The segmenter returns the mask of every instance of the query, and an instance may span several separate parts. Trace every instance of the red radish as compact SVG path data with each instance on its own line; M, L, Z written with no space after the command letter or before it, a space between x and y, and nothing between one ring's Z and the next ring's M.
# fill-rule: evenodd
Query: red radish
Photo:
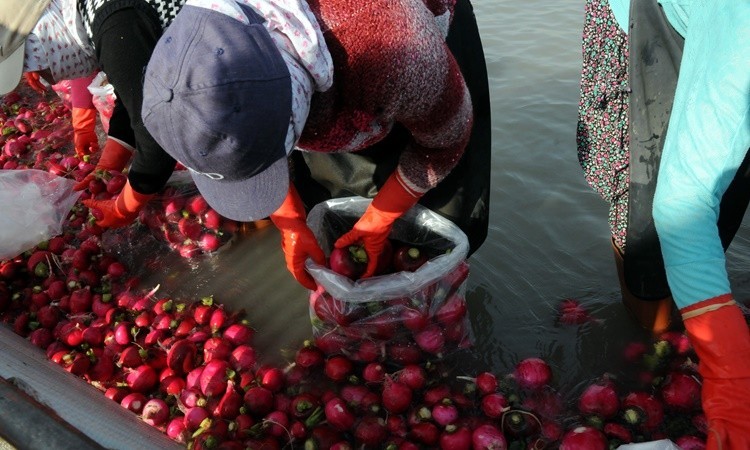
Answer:
M260 415L265 414L271 411L274 405L273 394L271 391L263 387L255 386L247 390L244 395L243 399L250 412Z
M587 322L591 320L591 317L588 311L579 301L572 299L564 299L559 306L559 318L562 323L570 325L579 325Z
M152 398L146 402L141 413L142 420L152 426L160 426L166 423L169 419L170 414L168 405L164 400L157 398Z
M326 402L324 410L326 419L331 426L338 430L342 431L349 430L354 424L355 420L355 416L342 399L338 397L335 397Z
M377 362L373 362L368 364L363 368L362 373L362 377L366 382L373 383L378 383L383 381L386 373L385 369L382 364Z
M415 332L419 331L426 327L430 321L428 311L424 309L406 308L402 311L400 319L404 326L408 329Z
M516 366L513 374L517 382L521 388L531 390L537 390L549 384L552 378L552 372L550 367L545 361L540 358L531 357L520 361Z
M346 378L352 371L354 367L353 364L349 358L342 355L335 355L326 359L324 369L326 376L335 382L340 382L346 379Z
M581 413L585 415L595 415L605 420L612 418L619 410L620 404L619 397L612 384L609 383L605 384L593 384L588 386L583 392L579 398L578 404L578 408Z
M275 410L264 417L263 422L269 427L265 430L268 434L276 438L285 437L287 434L287 429L289 425L288 416L283 411Z
M251 344L252 339L255 333L253 329L241 323L235 323L226 327L222 335L229 343L235 346Z
M559 449L562 450L608 450L608 443L606 438L602 432L593 427L581 426L568 431L562 438Z
M188 199L185 206L186 210L191 214L199 216L208 210L208 204L202 195L198 194Z
M393 414L400 414L404 412L410 407L413 394L412 390L406 385L390 377L386 377L381 394L383 405L387 411Z
M175 375L169 375L162 379L159 387L160 391L167 395L172 395L177 396L185 390L186 382L181 376Z
M255 351L253 347L243 344L234 348L228 359L233 368L238 371L242 371L252 369L255 365L257 360Z
M174 342L167 352L167 364L169 368L173 369L176 373L185 374L189 373L195 366L197 362L197 355L198 349L195 343L186 339L181 339Z
M203 349L203 354L204 362L209 362L215 360L226 360L232 352L232 345L224 339L219 337L211 337L204 342Z
M495 426L491 424L482 424L475 428L472 433L472 446L473 450L507 450L507 441L501 431Z
M376 416L369 415L362 418L357 424L354 430L354 436L357 442L369 447L376 448L382 446L387 436L387 431L384 419Z
M216 231L220 229L222 220L220 215L213 209L209 208L204 214L202 218L202 222L205 227L211 230Z
M323 364L324 356L321 350L308 341L304 346L297 350L295 357L295 363L299 366L305 368L311 368Z
M126 379L128 386L134 391L144 393L149 391L157 385L158 379L155 370L150 365L144 364L135 368L127 374Z
M415 340L421 349L428 353L438 355L443 351L445 343L445 339L441 328L438 325L434 324L428 326L414 335Z
M439 425L444 426L452 424L459 418L459 411L451 402L446 399L446 400L433 406L431 413L432 419Z
M414 364L422 362L422 353L418 346L408 342L393 342L387 349L388 358L394 363L403 365Z
M198 239L198 247L204 252L209 253L214 252L220 248L222 244L220 239L217 235L212 232L205 232L201 233Z
M440 306L435 315L438 321L447 327L461 322L465 319L467 311L466 301L462 295L455 294L450 296L446 302Z
M201 390L207 397L221 395L226 389L229 374L231 370L227 361L214 359L208 362L204 367L200 377L200 384Z
M289 408L290 414L297 419L304 419L310 416L320 405L319 397L310 393L304 392L297 395L291 400Z
M398 372L396 377L397 381L403 383L412 390L418 390L423 388L427 381L426 373L422 366L417 364L407 364Z
M483 396L480 402L480 407L484 415L490 418L496 419L501 418L508 408L508 402L505 396L499 392L492 392L494 393L487 394Z
M268 389L273 392L277 392L281 390L285 385L285 381L283 372L280 368L276 367L270 367L258 372L263 372L260 376L260 385Z
M359 279L366 270L368 258L364 247L360 245L350 245L350 246L339 248L334 248L329 257L329 266L331 270L337 273L353 280Z
M414 272L427 262L428 258L424 251L417 246L405 245L401 245L395 249L392 262L393 270L397 272L404 271Z
M493 373L487 372L482 372L476 376L475 381L476 386L480 394L484 395L496 392L498 387L497 377Z
M654 430L662 423L664 416L663 406L659 400L649 393L641 391L634 391L625 396L622 402L623 414L626 422L632 425L638 425L647 430Z
M112 195L116 195L120 193L125 185L127 181L127 176L121 174L111 177L106 183L106 191Z
M660 388L661 397L664 402L665 406L681 411L692 411L700 408L701 394L701 384L695 377L679 371L674 371L669 373Z
M187 444L190 436L186 429L185 425L184 416L180 415L177 415L169 421L166 428L166 432L167 436L178 443L183 444Z
M196 431L199 427L200 429L205 420L210 418L210 414L205 408L201 407L194 407L188 409L185 413L184 420L185 424L185 428L190 432Z
M472 431L463 426L456 427L452 425L444 430L440 435L439 446L441 450L470 450L472 447Z
M138 392L134 392L124 396L120 403L123 407L137 414L141 413L147 401L147 399L143 393Z
M227 420L233 419L240 414L240 409L243 405L243 396L238 392L233 383L229 382L224 393L213 412L213 415L221 418Z

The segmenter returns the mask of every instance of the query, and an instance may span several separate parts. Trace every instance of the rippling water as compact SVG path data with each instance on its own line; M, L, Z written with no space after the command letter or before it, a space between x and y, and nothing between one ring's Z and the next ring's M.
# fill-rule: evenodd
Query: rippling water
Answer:
M562 392L573 392L579 385L617 367L623 344L632 339L646 339L621 306L607 223L607 206L586 184L576 158L575 135L581 56L580 39L583 17L583 1L527 0L523 2L499 2L495 0L474 0L474 4L488 66L493 118L493 167L491 199L491 226L486 244L471 258L471 273L468 284L470 312L476 344L463 367L470 373L482 369L506 374L521 357L542 356L553 365ZM276 230L270 228L254 232L216 257L193 267L178 257L167 255L148 269L153 272L146 280L160 283L164 291L191 297L213 294L219 301L250 311L250 321L257 326L256 344L266 360L279 360L312 335L307 309L307 294L286 272ZM739 299L750 298L748 232L744 226L729 251L730 272ZM598 320L583 326L562 326L555 322L556 307L563 298L578 298Z

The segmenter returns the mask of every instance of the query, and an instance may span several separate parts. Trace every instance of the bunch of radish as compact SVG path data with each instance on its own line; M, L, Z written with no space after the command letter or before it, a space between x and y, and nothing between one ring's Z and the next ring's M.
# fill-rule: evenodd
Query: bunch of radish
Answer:
M192 186L187 188L172 186L168 186L159 196L158 200L153 201L142 210L139 217L141 223L145 224L156 238L183 257L190 258L215 252L227 245L238 233L240 226L238 222L225 218L218 214Z

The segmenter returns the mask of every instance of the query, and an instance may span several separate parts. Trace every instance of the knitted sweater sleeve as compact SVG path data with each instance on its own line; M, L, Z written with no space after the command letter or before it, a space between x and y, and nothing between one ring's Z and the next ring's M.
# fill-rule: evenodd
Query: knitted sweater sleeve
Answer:
M724 254L717 227L721 199L750 147L750 23L750 2L717 2L702 0L696 2L691 11L674 103L663 150L654 202L653 215L663 254L668 279L674 300L680 308L730 292Z
M473 121L473 110L470 96L457 62L446 45L444 35L433 12L424 3L407 0L309 0L311 8L320 22L334 65L334 83L332 88L314 97L300 144L302 150L321 152L351 152L364 149L383 138L396 122L410 132L410 143L400 150L398 172L402 181L417 196L434 187L450 173L462 156L469 138Z

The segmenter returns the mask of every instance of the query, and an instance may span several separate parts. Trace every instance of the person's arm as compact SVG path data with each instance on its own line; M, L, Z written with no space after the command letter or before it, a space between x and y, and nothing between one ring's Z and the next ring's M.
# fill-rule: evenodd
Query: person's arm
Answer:
M472 102L459 67L437 28L428 27L403 29L399 20L385 21L399 29L379 29L378 33L399 35L404 40L398 48L386 48L383 52L394 60L392 65L382 65L388 72L374 73L372 77L388 77L389 83L373 83L376 90L380 85L388 92L374 92L363 85L364 95L373 98L381 98L392 103L386 107L395 109L394 120L406 127L411 136L410 142L402 152L396 170L381 188L363 215L350 231L337 240L335 247L340 248L360 241L368 254L368 267L363 277L373 275L384 244L395 221L419 201L422 196L445 178L460 160L468 142L473 122ZM407 53L402 53L404 48L412 49Z
M112 200L90 201L87 205L100 211L103 216L96 222L102 226L118 227L126 225L134 220L143 206L159 191L163 188L175 168L176 161L161 148L144 126L141 116L141 107L143 95L142 81L143 69L147 64L161 32L160 25L149 16L135 9L124 9L111 14L103 20L94 32L94 40L97 59L117 92L117 100L127 113L135 142L135 152L128 174L128 183L118 197ZM118 148L118 162L124 161L126 154L124 145L115 146L113 142L112 148ZM110 137L119 132L110 122ZM120 133L126 134L122 129Z
M96 132L96 122L98 113L93 104L92 95L88 90L88 86L96 75L96 71L88 76L70 80L71 96L71 118L74 134L74 147L77 155L82 156L96 153L99 149L98 136Z
M750 448L750 408L746 400L750 395L750 332L742 311L733 299L717 224L721 199L750 147L750 3L700 1L691 11L677 88L661 162L654 202L653 215L661 246L668 280L673 297L682 314L684 325L700 361L699 371L703 378L702 402L709 426L707 449L711 450L725 448Z
M135 141L135 153L127 176L134 191L144 194L154 194L163 188L173 171L177 162L161 148L144 126L141 116L141 108L143 97L142 79L143 71L162 32L160 25L149 15L135 9L123 9L109 15L94 31L94 41L97 57L110 82L114 86L119 104L126 110ZM110 122L110 136L116 133L115 124Z

